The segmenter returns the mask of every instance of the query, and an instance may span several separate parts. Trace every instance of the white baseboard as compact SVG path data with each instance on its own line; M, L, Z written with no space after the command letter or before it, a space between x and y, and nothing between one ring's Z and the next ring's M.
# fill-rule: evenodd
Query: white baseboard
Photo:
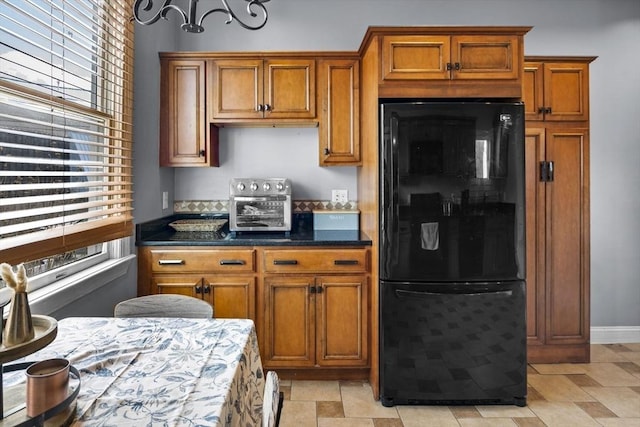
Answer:
M614 326L610 327L591 327L590 331L592 344L602 344L625 343L640 343L640 326Z

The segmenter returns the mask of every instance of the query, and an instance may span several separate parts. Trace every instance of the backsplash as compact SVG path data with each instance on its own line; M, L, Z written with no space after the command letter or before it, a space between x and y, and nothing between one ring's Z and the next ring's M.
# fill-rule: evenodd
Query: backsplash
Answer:
M225 199L223 200L180 200L174 202L174 213L228 213L229 200ZM302 200L294 200L292 203L292 209L294 213L311 212L314 210L358 210L357 201L349 201L346 203L334 203L330 201Z

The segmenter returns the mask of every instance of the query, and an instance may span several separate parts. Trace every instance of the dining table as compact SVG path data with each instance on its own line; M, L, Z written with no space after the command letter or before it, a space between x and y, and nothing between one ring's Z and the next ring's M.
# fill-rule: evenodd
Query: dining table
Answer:
M263 397L265 380L253 321L248 319L140 318L71 317L58 320L57 336L49 345L23 359L34 362L54 358L65 358L79 373L79 392L77 396L75 412L70 422L72 426L215 426L245 427L261 425ZM4 375L5 386L15 387L26 380L24 370Z

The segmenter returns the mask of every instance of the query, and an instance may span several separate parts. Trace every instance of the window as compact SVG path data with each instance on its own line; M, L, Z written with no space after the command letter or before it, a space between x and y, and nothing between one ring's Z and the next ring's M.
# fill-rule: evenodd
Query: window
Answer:
M34 273L47 265L56 266L65 260L71 262L105 253L106 242L132 235L132 175L131 168L133 25L129 20L130 10L129 0L17 0L0 4L0 261L15 264L29 261Z

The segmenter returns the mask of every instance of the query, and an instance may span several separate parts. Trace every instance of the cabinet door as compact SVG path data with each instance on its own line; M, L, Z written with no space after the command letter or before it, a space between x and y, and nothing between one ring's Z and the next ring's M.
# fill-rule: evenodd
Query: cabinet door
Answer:
M519 41L517 36L507 35L462 35L460 36L452 36L451 48L452 78L457 79L510 80L516 80L520 78L520 71L521 63L519 59L521 54Z
M544 86L543 88L544 77L543 64L539 62L525 62L523 77L523 97L525 112L525 121L540 121L544 119Z
M151 290L152 294L162 294L164 293L184 295L193 297L202 298L203 296L203 285L202 276L186 274L184 275L154 275L152 278L152 283Z
M264 277L265 319L265 327L264 334L265 340L263 364L270 367L309 367L315 365L315 316L314 312L315 300L315 283L313 277Z
M546 136L546 160L554 162L554 180L546 184L546 256L547 328L546 335L547 343L556 344L576 344L587 343L589 339L589 197L589 184L588 131L584 129L548 129Z
M215 276L205 277L203 283L204 298L211 303L214 308L214 317L219 318L245 318L255 320L255 278L252 276L235 276L221 275Z
M546 183L540 181L540 162L545 161L545 128L526 128L525 151L526 207L526 231L527 311L527 336L529 345L543 345L545 338L546 301L545 286L545 254L546 250L545 239L546 220L545 211L545 193Z
M314 59L273 59L264 61L264 117L273 119L284 118L288 119L297 118L316 118L316 95L315 88L316 80Z
M446 66L450 63L451 41L451 36L429 35L423 35L407 36L384 36L382 42L382 58L381 63L382 69L381 80L449 80L450 72Z
M317 338L316 357L318 365L325 366L364 366L368 363L367 328L367 294L368 290L366 276L325 276L316 279L316 322Z
M355 59L334 60L324 60L319 63L318 94L318 104L320 109L319 120L319 160L321 166L340 165L360 165L359 112L359 61Z
M207 150L208 128L205 110L205 61L193 60L162 60L161 65L161 83L160 158L160 166L208 166L214 156L213 164L217 162L217 154Z
M589 119L588 100L589 96L588 63L562 63L544 63L544 103L546 108L551 110L545 113L545 120L550 121L585 121Z
M211 108L211 120L233 118L263 118L263 61L259 59L227 59L210 61L210 72L209 77L210 87L209 91L210 95L209 104Z

